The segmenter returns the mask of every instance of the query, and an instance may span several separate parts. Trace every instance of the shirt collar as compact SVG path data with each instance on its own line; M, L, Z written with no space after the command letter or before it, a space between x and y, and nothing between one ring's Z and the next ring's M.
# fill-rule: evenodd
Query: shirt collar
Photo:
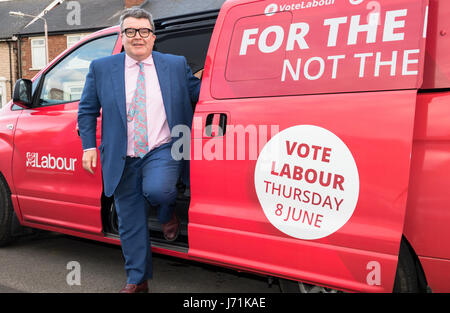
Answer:
M131 57L126 54L125 55L125 63L126 67L131 67L136 65L140 61L137 61ZM149 54L151 55L142 61L141 62L145 64L143 65L152 65L154 64L152 54Z

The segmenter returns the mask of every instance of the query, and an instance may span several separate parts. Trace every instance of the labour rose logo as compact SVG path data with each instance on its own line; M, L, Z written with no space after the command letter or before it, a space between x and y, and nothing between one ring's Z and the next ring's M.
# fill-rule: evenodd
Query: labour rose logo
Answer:
M275 13L278 9L278 8L277 4L271 4L267 6L265 10L265 15L267 16L271 16L275 14Z
M37 153L33 153L27 152L26 157L27 157L26 166L29 167L34 167L36 164L36 159Z

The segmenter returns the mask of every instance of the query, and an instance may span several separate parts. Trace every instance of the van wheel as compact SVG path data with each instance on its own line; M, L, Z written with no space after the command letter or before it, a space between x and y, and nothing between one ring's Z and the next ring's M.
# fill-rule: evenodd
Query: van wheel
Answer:
M6 185L2 179L0 179L0 246L4 246L11 242L12 238L12 228L13 208L11 200L10 195L6 186Z
M332 289L323 287L290 280L283 279L279 279L280 292L285 293L339 293L342 292L334 289Z
M418 272L415 265L414 259L407 244L405 240L402 239L400 245L399 257L398 262L395 280L393 290L394 293L415 293L420 292L419 282L418 277Z

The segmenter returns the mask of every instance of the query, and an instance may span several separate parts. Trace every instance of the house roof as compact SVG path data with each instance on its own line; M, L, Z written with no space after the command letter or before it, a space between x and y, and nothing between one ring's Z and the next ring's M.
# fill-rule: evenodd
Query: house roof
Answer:
M79 25L70 25L74 24L70 18L74 12L74 8L69 6L69 1L66 1L53 9L44 16L47 21L49 34L56 33L62 33L91 31L100 29L118 24L120 14L125 7L124 0L77 0L76 2L80 4L80 21ZM20 11L26 14L37 15L50 4L53 0L16 0L12 1L4 1L0 2L0 21L2 21L2 26L0 29L0 39L7 39L17 34L24 35L42 35L44 32L43 20L38 20L25 29L24 26L30 22L32 18L28 17L21 18L9 15L9 11ZM167 17L215 9L219 9L226 0L145 0L141 7L151 12L155 20Z
M225 0L150 0L145 2L140 6L153 14L152 15L155 20L164 18L174 16L205 11L210 10L220 9Z
M69 6L67 1L56 7L45 15L47 21L49 34L56 32L70 32L105 28L116 24L121 11L124 7L124 0L76 0L80 5L80 21L79 25L69 25L74 23L67 16L75 10ZM38 20L25 29L24 26L30 22L32 18L28 17L21 18L9 15L9 11L20 11L26 14L37 15L50 4L53 0L15 0L13 1L0 2L0 19L3 25L0 31L0 38L11 38L11 36L16 34L27 35L35 35L44 33L43 20Z

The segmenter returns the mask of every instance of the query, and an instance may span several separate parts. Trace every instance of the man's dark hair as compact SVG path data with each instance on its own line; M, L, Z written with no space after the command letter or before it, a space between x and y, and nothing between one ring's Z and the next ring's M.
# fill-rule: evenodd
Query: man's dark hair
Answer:
M155 31L155 28L153 20L151 13L139 7L133 7L125 10L122 13L119 20L121 31L123 31L123 23L126 18L131 17L139 19L144 18L149 20L152 30Z

